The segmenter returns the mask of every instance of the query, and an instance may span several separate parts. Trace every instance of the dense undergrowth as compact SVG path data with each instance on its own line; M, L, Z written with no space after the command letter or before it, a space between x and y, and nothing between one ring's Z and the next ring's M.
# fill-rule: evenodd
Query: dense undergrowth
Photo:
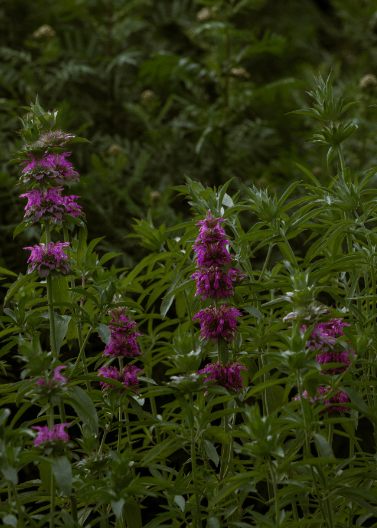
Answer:
M20 133L24 143L13 159L27 204L24 219L15 230L15 236L32 229L39 234L38 244L28 247L28 272L15 276L13 271L0 268L7 290L0 330L2 371L0 428L1 516L4 526L21 527L67 526L149 528L174 526L196 528L317 526L324 528L376 526L377 517L375 476L376 426L376 191L371 184L376 168L358 174L344 161L349 159L344 147L358 127L348 116L353 104L334 95L330 79L317 78L312 93L313 107L295 112L318 120L318 130L311 140L326 149L327 162L334 176L327 186L302 164L297 165L303 176L278 196L255 186L243 186L238 193L230 192L231 180L213 189L187 177L186 184L173 188L190 207L195 218L182 224L154 226L152 213L144 220L135 220L134 235L147 255L132 268L120 268L110 263L118 254L98 252L101 239L88 240L85 212L78 197L67 193L66 186L80 177L66 153L81 139L56 127L57 112L44 112L38 101L29 108ZM265 249L262 268L254 267L254 260Z

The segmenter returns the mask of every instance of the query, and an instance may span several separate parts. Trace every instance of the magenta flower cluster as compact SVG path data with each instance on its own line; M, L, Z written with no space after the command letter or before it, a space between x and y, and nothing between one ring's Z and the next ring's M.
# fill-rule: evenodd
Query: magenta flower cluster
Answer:
M115 324L109 326L111 334L110 342L105 348L103 356L118 357L132 357L141 355L136 339L140 334L135 331L136 322L132 321L126 314L126 309L122 307L116 308L110 311L112 318L111 322ZM100 367L98 375L121 383L137 392L139 381L137 377L138 373L144 373L144 371L134 365L128 365L120 370L113 366L107 367ZM100 384L102 389L106 391L110 388L114 389L115 385L101 381ZM121 394L125 390L121 388L120 390Z
M217 310L211 306L201 310L194 316L193 320L199 319L202 331L200 336L212 341L213 343L217 342L220 336L230 343L232 342L236 333L237 316L242 316L241 312L238 310L223 303Z
M80 205L77 204L75 200L80 197L75 195L63 196L59 193L63 190L63 187L53 187L46 190L34 190L20 195L20 197L26 197L28 200L25 210L24 221L34 223L41 220L50 219L52 223L61 222L64 215L70 215L76 217L83 215L85 216Z
M308 348L313 351L317 351L316 357L320 365L333 364L339 364L339 366L328 368L320 372L328 375L341 373L348 369L351 362L347 352L336 340L344 336L343 326L350 326L341 319L334 318L329 321L315 324L307 344ZM338 392L330 398L326 399L326 393L331 390L330 387L319 386L318 389L319 396L316 396L314 399L310 398L311 403L318 400L327 406L326 410L330 413L337 411L347 411L347 407L340 405L349 402L347 395L343 392ZM307 328L304 324L301 328L301 332L305 332ZM302 396L308 398L308 394L305 390ZM350 353L354 354L352 348ZM295 399L300 399L297 395Z
M109 356L112 358L116 356L126 356L131 357L140 355L140 351L136 339L139 336L143 335L135 332L136 322L131 321L131 319L121 311L112 310L113 319L110 322L115 324L109 326L111 334L111 339L109 345L106 346L103 356Z
M197 254L197 264L199 268L191 277L197 281L197 288L196 295L201 295L205 301L209 297L215 300L220 299L226 299L234 293L233 283L246 277L238 268L232 269L224 266L232 260L226 246L230 244L224 229L219 224L227 220L215 218L209 210L205 219L197 224L200 228L198 237L193 247ZM236 334L236 317L243 315L237 310L224 304L217 308L210 307L199 311L193 319L199 319L202 331L201 336L216 343L220 335L230 343Z
M68 380L60 374L60 371L66 368L65 366L59 366L55 368L53 376L48 381L44 378L40 378L38 381L38 385L39 387L44 386L46 386L50 388L53 387L62 387Z
M318 391L319 395L314 398L310 398L306 390L302 395L305 398L309 398L310 402L313 403L317 401L322 404L326 404L326 412L331 413L338 411L339 412L347 412L347 407L341 405L349 402L348 396L344 392L340 391L331 396L330 398L326 399L326 393L331 392L331 387L327 387L319 386ZM295 400L299 400L299 395L295 396Z
M50 154L44 153L41 158L35 158L33 154L28 154L31 160L20 164L26 166L22 171L21 180L25 183L31 181L45 187L54 186L57 184L70 183L74 180L79 181L79 175L73 168L72 163L65 159L72 153L68 152L61 154Z
M46 447L46 444L51 444L66 443L69 441L69 437L68 433L64 429L71 424L69 423L64 423L62 424L54 425L51 430L47 425L42 427L38 426L33 426L32 428L40 432L34 440L34 446Z
M329 363L338 363L340 367L335 367L321 371L324 373L342 373L348 368L351 362L346 351L341 348L335 339L344 337L343 326L350 326L341 319L332 319L328 322L320 323L316 323L307 344L308 348L319 351L316 356L319 363L325 365ZM306 326L302 326L301 331L306 332ZM350 353L354 353L352 349Z
M121 372L117 368L113 366L107 367L103 367L99 369L98 376L106 377L110 380L114 380L124 384L127 387L133 389L136 393L139 383L137 376L138 373L144 373L144 371L134 365L126 365ZM114 389L115 385L101 381L100 385L102 389L107 391L109 388ZM125 389L120 389L121 394Z
M23 248L30 250L31 254L27 262L29 264L28 273L35 271L39 271L41 277L43 278L47 277L52 270L62 273L64 275L69 272L69 264L67 256L64 252L65 247L69 246L69 243L51 242L47 248L44 243L30 247Z
M237 362L233 364L229 361L224 367L222 362L218 362L206 365L204 368L198 371L198 374L205 373L209 375L204 381L206 383L211 380L215 380L215 385L222 386L229 390L233 390L237 392L241 391L242 385L242 379L240 374L240 370L248 370Z

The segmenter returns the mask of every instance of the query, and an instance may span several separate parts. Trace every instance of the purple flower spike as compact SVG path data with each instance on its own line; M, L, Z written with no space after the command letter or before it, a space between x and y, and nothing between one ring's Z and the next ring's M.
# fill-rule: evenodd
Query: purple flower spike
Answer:
M209 268L213 266L217 266L231 262L232 258L225 246L230 243L224 229L220 227L219 223L225 221L225 219L216 219L209 210L207 213L206 219L196 224L201 226L200 228L199 235L194 246L193 247L194 251L198 253L197 258L197 266L205 266Z
M51 242L47 249L44 243L30 247L25 247L24 249L31 250L31 254L27 262L29 263L28 273L38 270L42 278L47 277L52 270L55 270L63 274L67 274L69 271L69 264L67 256L64 252L65 247L69 246L68 242L61 243L59 242L55 243Z
M145 372L133 365L126 365L120 374L116 367L102 367L99 371L98 375L121 382L127 387L132 389L137 393L137 388L139 384L139 381L137 377L137 373L143 373ZM110 388L114 389L116 387L114 385L108 384L105 382L100 382L101 388L106 391ZM121 394L125 389L120 389Z
M50 387L55 386L63 386L68 380L60 374L60 370L62 370L66 368L65 366L59 366L55 368L53 376L50 380L46 381L43 377L38 380L38 386L46 385Z
M109 379L114 379L112 380L118 381L119 376L118 369L115 367L102 367L99 369L98 376L100 376L105 377ZM115 386L101 381L100 383L101 389L106 390L110 388L114 390Z
M225 304L223 304L217 310L211 306L199 311L192 320L199 319L202 331L200 336L210 340L215 344L221 336L230 343L233 341L235 335L237 334L236 327L237 322L235 318L236 316L243 317L240 311Z
M79 179L79 174L73 170L72 164L65 158L71 154L67 152L62 154L51 154L49 155L43 154L41 158L37 159L31 154L27 154L31 158L29 162L24 162L20 165L26 165L22 172L21 180L25 183L31 180L42 185L47 186L65 183L69 182L74 179L78 181Z
M237 362L232 365L229 360L225 367L223 365L220 361L212 364L205 365L207 366L197 372L198 374L203 373L209 374L209 377L205 379L205 383L211 380L216 380L215 385L222 386L229 390L233 390L237 392L241 391L242 385L242 379L240 374L240 370L248 370Z
M197 280L197 290L195 295L202 295L204 301L209 297L223 299L227 298L234 293L233 282L237 280L242 280L245 276L238 268L230 269L226 272L217 267L213 267L209 268L202 268L190 277Z
M324 401L326 393L332 389L329 387L324 387L320 386L318 389L319 396L315 396L314 399L309 397L307 391L304 391L302 395L305 398L309 399L312 404L316 401L322 404L325 404L327 407L325 412L331 413L336 412L346 412L348 408L341 405L349 402L348 396L343 392L339 392L334 395L330 398ZM297 395L294 399L299 400L301 396Z
M313 351L318 350L319 353L316 356L319 364L336 363L344 364L343 366L335 368L327 369L321 372L328 373L339 373L343 372L347 369L351 362L346 351L344 350L339 350L339 346L335 340L345 335L342 328L350 325L339 319L332 319L328 322L322 323L316 323L310 337L307 346ZM304 324L301 328L302 333L306 331L306 327ZM353 349L350 353L354 354Z
M72 195L64 197L58 193L64 189L61 187L52 187L45 191L35 190L20 195L20 197L26 197L28 202L25 208L25 212L24 221L31 222L36 222L43 218L43 219L48 218L54 223L62 220L63 215L79 216L81 214L85 214L81 211L81 207L74 200L81 197Z
M69 437L68 433L63 429L71 424L69 423L64 423L62 424L54 425L51 431L47 425L42 427L38 426L33 426L32 428L39 431L38 436L34 440L34 446L44 446L49 443L54 443L61 442L66 443L69 441Z
M113 316L112 322L117 324L117 326L113 325L109 326L111 334L111 339L109 345L106 346L103 356L108 356L112 357L119 356L127 356L132 357L137 355L141 355L136 339L136 337L143 335L133 331L136 326L136 322L131 321L129 317L125 315L122 310L112 310L111 313Z

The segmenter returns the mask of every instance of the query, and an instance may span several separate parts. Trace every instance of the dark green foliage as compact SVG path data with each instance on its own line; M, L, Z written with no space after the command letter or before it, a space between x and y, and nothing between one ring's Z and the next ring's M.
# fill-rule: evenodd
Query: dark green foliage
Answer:
M1 236L0 261L8 270L25 271L25 256L20 248L36 241L38 234L34 228L22 234L17 249L12 245L12 232L21 220L17 189L13 187L18 168L5 165L21 144L14 135L23 106L38 94L44 108L64 110L59 126L92 141L91 148L73 145L73 160L84 182L72 190L81 196L92 237L105 236L100 249L123 254L116 260L123 265L134 265L145 253L132 249L134 241L122 239L132 231L130 217L145 218L149 207L157 227L164 222L171 226L187 217L188 209L173 197L170 187L184 181L184 174L209 185L218 185L233 177L232 190L240 188L240 183L283 187L302 175L293 162L299 160L323 180L326 176L326 160L323 150L308 150L308 145L301 141L302 132L312 135L318 128L310 115L304 121L286 113L310 105L310 97L302 92L313 74L333 72L335 81L341 76L343 93L358 101L360 134L351 138L349 155L355 168L361 170L372 165L375 157L374 135L376 78L364 75L374 73L376 60L372 50L376 40L375 1L357 2L350 0L313 1L237 0L93 0L86 2L71 0L3 0L0 10L0 182ZM353 108L345 115L352 120Z

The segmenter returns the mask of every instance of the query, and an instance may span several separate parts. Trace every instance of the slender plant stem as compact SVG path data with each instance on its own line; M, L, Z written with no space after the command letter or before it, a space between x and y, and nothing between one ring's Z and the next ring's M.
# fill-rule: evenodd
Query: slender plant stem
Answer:
M118 453L120 452L120 448L122 432L121 422L122 420L122 409L121 398L119 402L118 417L119 423L118 427L118 431L117 448ZM123 367L123 357L119 357L118 359L119 363L119 372L122 373Z
M185 290L183 291L184 295L187 309L189 321L190 323L190 330L192 341L193 351L196 349L195 334L194 324L193 321L191 309L191 305L188 299L188 296Z
M50 511L51 515L50 522L49 524L50 528L54 528L55 512L55 496L56 492L55 485L55 480L54 475L52 469L51 472L51 490ZM53 430L54 424L54 406L51 402L50 404L49 423L50 430Z
M193 524L193 528L202 527L200 515L200 501L199 496L197 492L197 467L196 463L195 434L194 423L191 430L191 455L192 473L194 488L195 488L196 510ZM193 397L191 391L189 394L190 407L194 416L194 412Z
M73 495L71 495L70 499L71 509L71 513L72 519L76 522L78 521L77 512L77 504L76 497Z
M23 515L22 506L20 502L16 487L14 483L12 481L11 486L11 488L14 496L17 510L19 518L19 522L23 520Z
M229 451L228 445L224 443L222 449L222 458L220 468L219 478L220 482L223 479L225 470L227 465L227 462ZM229 428L229 424L228 417L227 413L224 417L224 430L225 434L228 434ZM225 402L224 405L224 409L225 411L228 407L227 402Z
M53 304L52 283L52 277L50 272L47 277L47 289L48 309L50 325L50 341L52 354L56 357L58 355L58 351L56 347L56 340L55 325ZM45 222L46 243L46 247L48 247L51 241L50 225L48 221Z
M83 343L80 349L80 351L74 366L68 379L72 379L77 369L80 362L82 361L83 363L84 371L86 375L88 373L86 364L85 355L85 348L91 333L92 328L90 327ZM90 386L89 384L89 389L87 390L90 390Z
M307 423L305 411L303 403L303 396L302 385L300 379L300 374L298 371L297 378L297 384L299 391L300 400L304 425L304 438L305 442L304 443L306 451L306 457L309 458L311 457L310 448L310 444L307 431ZM317 480L312 466L310 466L311 475L316 489L316 493L317 499L322 515L322 519L326 522L328 521L329 528L334 528L334 525L330 523L330 519L328 519L324 512L323 503L319 492Z
M276 528L279 528L280 524L280 509L279 502L278 491L275 472L273 466L271 459L270 457L269 460L269 465L273 487L275 503L276 524Z
M66 421L66 417L64 403L62 399L59 404L59 408L61 420L62 423L65 423Z

